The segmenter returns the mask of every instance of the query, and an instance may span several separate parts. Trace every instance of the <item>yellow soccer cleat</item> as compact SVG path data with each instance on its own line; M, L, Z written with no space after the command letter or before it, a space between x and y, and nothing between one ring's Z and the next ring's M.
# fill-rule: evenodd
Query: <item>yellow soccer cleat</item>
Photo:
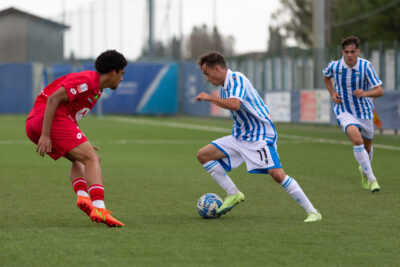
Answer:
M220 208L217 210L217 214L219 215L224 214L227 212L228 212L241 202L244 201L245 197L244 194L239 191L239 192L233 195L227 196L224 201Z
M322 216L321 213L317 212L319 213L309 212L307 218L303 221L306 222L317 222L321 220L322 220Z

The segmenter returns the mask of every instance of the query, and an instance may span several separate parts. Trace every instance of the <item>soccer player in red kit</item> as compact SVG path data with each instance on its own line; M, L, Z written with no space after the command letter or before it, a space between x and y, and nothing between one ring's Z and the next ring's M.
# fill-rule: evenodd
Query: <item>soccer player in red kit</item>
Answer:
M72 166L70 176L74 190L77 195L77 206L82 210L94 221L104 223L111 227L125 226L124 224L111 216L104 203L104 189L102 183L102 174L100 166L100 159L96 152L97 148L91 145L88 140L79 128L77 122L91 110L101 95L104 88L115 90L122 79L127 62L124 56L115 50L108 50L99 55L95 62L96 71L85 71L69 74L57 79L47 86L43 90L36 100L33 107L26 120L26 132L31 141L37 144L36 152L43 157L46 153L55 160L64 157L72 162Z

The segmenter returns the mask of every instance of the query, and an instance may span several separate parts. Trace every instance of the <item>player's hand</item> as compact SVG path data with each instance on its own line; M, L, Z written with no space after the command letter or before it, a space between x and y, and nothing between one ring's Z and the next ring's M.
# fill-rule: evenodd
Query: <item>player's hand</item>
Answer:
M97 151L101 149L100 148L93 145L92 144L93 149Z
M341 98L338 93L335 92L332 96L332 99L334 103L338 103L338 104L342 102Z
M201 100L210 101L211 97L210 95L204 92L201 92L198 96L194 97L194 98L196 102L200 102Z
M353 95L357 97L358 98L362 97L366 97L365 91L364 91L361 89L355 89L357 90L353 91Z
M52 144L51 140L49 136L44 136L42 135L39 140L37 145L36 152L42 157L44 157L45 154L51 152L52 148Z

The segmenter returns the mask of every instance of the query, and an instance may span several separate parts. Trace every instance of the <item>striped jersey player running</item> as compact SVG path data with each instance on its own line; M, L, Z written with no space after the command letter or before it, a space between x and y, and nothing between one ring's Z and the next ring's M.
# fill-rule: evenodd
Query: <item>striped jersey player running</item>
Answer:
M354 155L359 165L362 187L373 192L378 192L380 188L371 166L373 151L372 141L374 134L373 120L374 112L373 98L379 97L383 95L382 83L376 74L370 62L359 57L360 51L359 46L360 42L357 37L351 36L342 40L341 44L343 57L339 60L331 62L323 71L324 78L324 82L332 97L333 102L333 110L336 115L338 123L343 129L353 144Z
M207 101L226 109L230 110L234 120L232 134L215 140L198 151L197 158L206 170L222 188L226 191L227 195L221 207L217 210L217 214L224 214L245 199L244 193L240 192L227 173L245 162L249 173L257 173L270 174L275 181L281 184L284 190L306 211L307 215L305 222L315 222L322 219L321 214L316 210L295 179L287 175L282 168L277 151L277 133L269 115L269 111L261 98L248 79L241 72L232 72L227 66L223 55L216 52L212 52L199 57L198 63L207 81L216 86L220 86L220 97L210 95L204 92L195 97L196 101Z

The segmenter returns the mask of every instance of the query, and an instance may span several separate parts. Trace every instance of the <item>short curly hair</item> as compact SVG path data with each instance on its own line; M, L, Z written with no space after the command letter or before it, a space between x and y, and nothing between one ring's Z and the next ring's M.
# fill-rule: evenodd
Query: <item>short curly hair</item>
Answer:
M127 61L123 55L115 50L107 50L99 55L96 60L95 63L95 68L99 74L105 74L110 72L114 70L118 72L123 69L127 66Z
M207 64L205 65L212 68L215 67L217 65L224 68L227 68L227 65L225 59L223 55L217 52L210 52L208 53L203 55L199 57L197 62L200 67L202 67L202 65Z
M349 37L344 38L341 43L341 46L343 50L346 46L351 45L355 45L356 48L358 48L360 44L360 41L358 37L353 36L349 36Z

